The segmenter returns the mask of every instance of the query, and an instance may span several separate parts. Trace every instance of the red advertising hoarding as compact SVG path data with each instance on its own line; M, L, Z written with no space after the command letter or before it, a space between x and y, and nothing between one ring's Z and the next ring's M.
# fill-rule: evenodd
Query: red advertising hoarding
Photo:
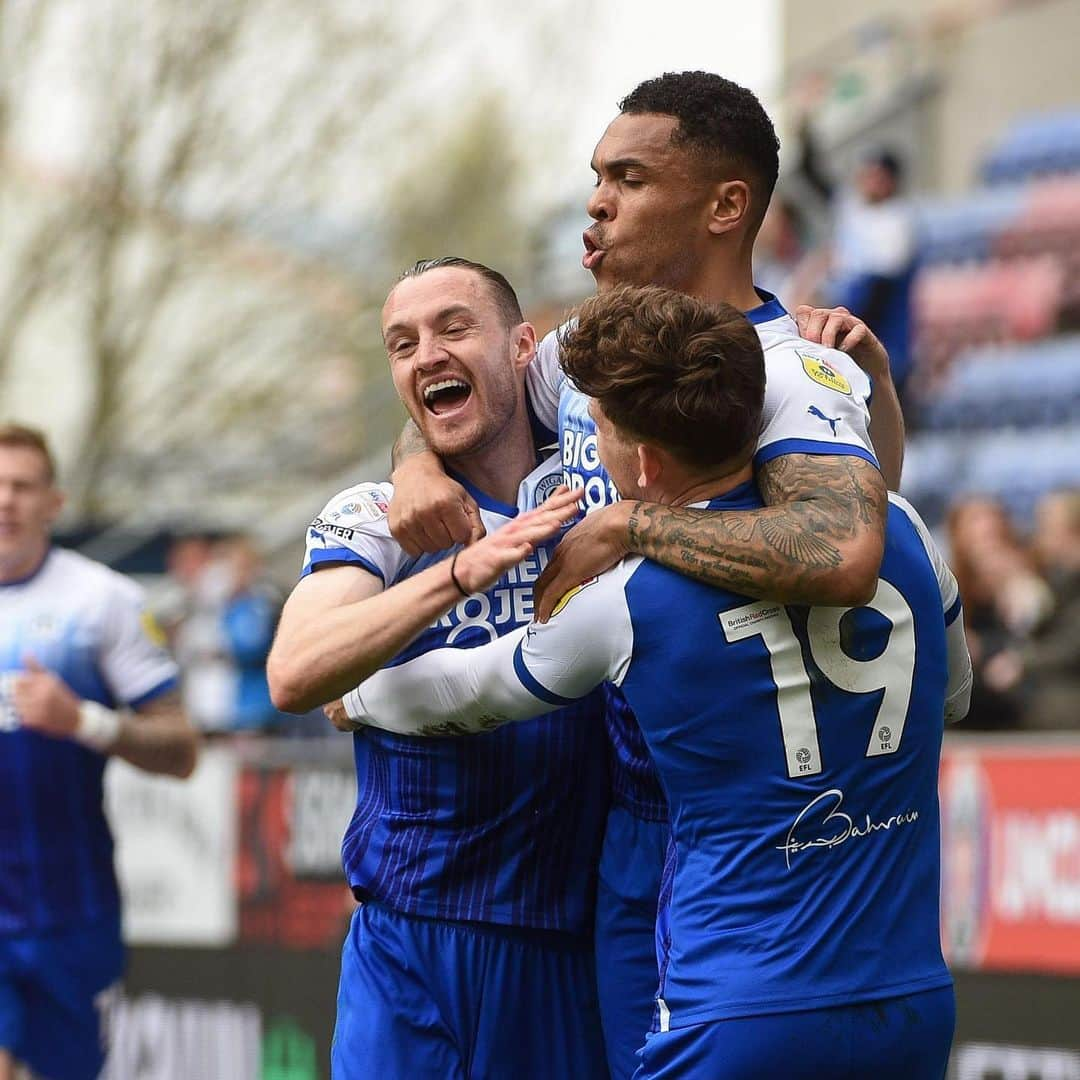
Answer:
M1080 748L1074 743L1030 743L956 740L945 747L941 772L942 872L942 931L946 955L953 966L985 970L1080 974Z

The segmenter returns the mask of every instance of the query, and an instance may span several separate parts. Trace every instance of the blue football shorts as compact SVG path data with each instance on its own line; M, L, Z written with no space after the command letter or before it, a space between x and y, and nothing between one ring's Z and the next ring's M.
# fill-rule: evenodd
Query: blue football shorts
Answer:
M599 1018L592 940L554 933L432 919L398 913L375 903L365 903L354 914L343 949L332 1057L332 1078L342 1080L605 1080L607 1074Z
M670 834L669 824L639 818L624 808L614 804L609 812L600 862L595 934L598 989L605 1044L612 1080L630 1080L638 1064L637 1054L652 1023L659 981L656 942L657 904L666 849Z
M650 1034L640 1054L640 1064L633 1080L876 1080L944 1080L955 1023L955 1000L952 986L938 989L845 1006L708 1022Z
M112 990L117 988L125 964L118 917L113 917L79 928L0 936L0 1046L41 1076L53 1080L96 1080L105 1060L105 1010Z

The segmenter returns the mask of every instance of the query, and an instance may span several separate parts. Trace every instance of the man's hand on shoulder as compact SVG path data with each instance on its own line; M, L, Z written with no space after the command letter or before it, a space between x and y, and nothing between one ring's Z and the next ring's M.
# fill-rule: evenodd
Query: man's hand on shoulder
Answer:
M429 450L405 458L392 475L394 493L390 505L388 524L394 538L405 552L411 556L442 551L459 544L468 545L484 536L485 531L476 502L463 486L446 475L439 457Z
M888 489L896 491L900 485L904 454L905 432L903 416L896 388L893 383L888 353L880 341L863 321L842 307L830 309L799 306L794 315L802 338L846 352L873 381L874 387L873 401L870 408L874 450Z
M610 569L629 553L628 538L628 523L633 503L625 500L594 511L573 527L557 546L534 588L534 607L536 622L546 622L561 598L569 591L584 581Z
M79 700L60 678L41 666L31 655L24 659L25 671L16 677L14 685L13 702L22 724L25 728L53 738L69 738L74 736L79 724Z
M844 307L830 308L817 308L807 305L800 305L795 312L795 318L800 334L805 340L821 344L828 348L835 348L850 355L861 368L876 380L889 373L889 358L886 349L867 324Z

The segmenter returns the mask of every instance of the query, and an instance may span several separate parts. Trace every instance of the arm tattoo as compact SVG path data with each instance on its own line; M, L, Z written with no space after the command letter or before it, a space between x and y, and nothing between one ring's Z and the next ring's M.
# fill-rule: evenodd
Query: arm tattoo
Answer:
M411 419L408 419L392 450L392 467L397 468L408 458L428 450L429 448L419 429Z
M756 477L767 507L757 510L708 511L643 503L633 505L628 530L631 550L703 582L753 596L793 603L829 603L829 585L843 570L850 547L867 539L882 544L888 497L880 472L870 463L854 456L788 454L762 465Z
M466 736L489 732L496 729L509 721L510 717L495 715L484 715L476 718L471 723L461 722L452 719L436 720L423 723L418 726L414 734L419 736L434 737L449 737Z

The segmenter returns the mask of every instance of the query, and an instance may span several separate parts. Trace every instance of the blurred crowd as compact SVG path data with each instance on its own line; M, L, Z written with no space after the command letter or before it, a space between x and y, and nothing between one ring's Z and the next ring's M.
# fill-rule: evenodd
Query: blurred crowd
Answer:
M981 498L965 499L952 507L947 524L951 564L959 582L976 681L967 727L991 730L1059 730L1080 728L1080 489L1046 494L1037 505L1033 532L1028 542L1019 536L1008 514L997 501Z
M328 730L322 717L293 717L278 712L271 702L264 668L281 608L282 594L266 573L263 558L253 538L244 534L217 535L193 534L175 538L168 551L166 573L159 587L153 590L153 608L182 672L182 695L187 714L199 729L207 734L267 732L278 734L306 734Z

